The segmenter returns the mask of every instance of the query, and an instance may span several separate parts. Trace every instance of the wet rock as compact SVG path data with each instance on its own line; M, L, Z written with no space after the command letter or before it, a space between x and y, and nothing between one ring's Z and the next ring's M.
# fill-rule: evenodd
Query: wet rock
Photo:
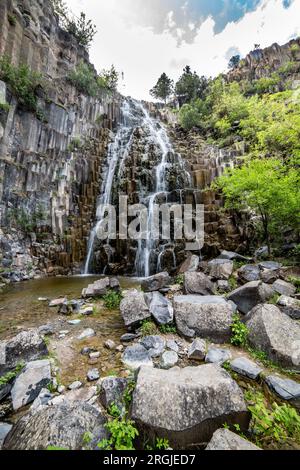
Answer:
M100 376L98 369L94 368L96 369L92 369L88 371L87 376L87 380L90 382L99 380Z
M248 340L253 347L263 351L267 354L268 358L284 367L288 367L296 370L300 370L300 325L279 310L276 306L268 304L259 305L252 310L247 317L246 325L249 330Z
M234 261L232 260L245 261L250 261L248 260L250 259L235 252L234 252L223 250L219 256L218 258L220 259L224 259Z
M4 385L0 385L0 402L4 400L10 393L12 386L11 384L2 384Z
M179 347L177 343L175 342L177 341L171 340L167 340L166 345L167 349L171 350L177 353L179 352Z
M52 308L57 307L61 307L68 302L67 298L57 298L59 299L55 299L51 301L50 300L49 307Z
M296 292L296 287L292 284L287 282L280 279L279 279L275 281L272 286L273 290L279 294L287 296L293 296Z
M225 342L230 339L231 331L230 327L233 320L233 314L232 307L223 297L215 296L193 296L180 296L174 297L174 310L177 328L179 332L185 336L190 337L198 336L202 338L209 338L214 341L219 342Z
M123 396L128 384L128 379L124 378L114 377L106 377L102 379L100 386L100 401L107 410L112 404L116 404L121 411L124 407Z
M72 390L77 390L82 387L83 383L82 385L82 382L78 381L76 381L74 382L68 386L68 389L74 391Z
M106 419L102 413L96 408L86 403L78 402L72 403L67 402L57 405L41 408L26 415L20 419L10 432L5 440L4 449L9 450L46 450L48 446L52 446L72 450L78 450L82 448L82 438L85 433L90 433L98 442L108 437L105 427Z
M189 359L202 361L205 359L207 348L206 341L205 341L198 338L193 341L193 342L189 348L188 353L188 357Z
M77 338L78 340L82 340L90 338L96 335L95 331L92 329L90 328L88 328L84 330Z
M168 439L172 448L181 448L186 449L188 445L206 442L212 437L213 432L226 422L230 424L235 423L240 425L242 430L248 429L249 417L242 391L228 373L216 365L208 364L197 367L189 367L181 369L177 367L167 370L142 367L138 373L137 382L132 403L132 418L136 423L138 427L143 429L150 438L156 436Z
M16 336L10 339L0 342L0 375L2 375L6 372L16 367L21 362L26 362L35 360L48 355L48 350L45 341L35 328L30 330L21 332Z
M273 375L265 377L265 381L269 388L278 395L281 399L289 401L294 407L300 408L300 384L290 379L283 378Z
M150 357L159 357L163 352L165 350L166 344L165 340L162 337L155 335L151 336L147 336L142 339L140 343L142 346L146 348L149 352Z
M234 433L227 429L219 429L214 433L212 438L205 450L212 451L249 451L253 450L254 451L261 450L260 448L238 435Z
M148 350L144 346L140 344L135 344L135 345L127 347L124 352L122 356L122 361L124 365L131 369L135 370L142 366L147 366L152 367L153 363L150 355Z
M169 369L173 367L178 363L179 359L178 355L176 352L172 351L167 351L163 353L161 358L160 365L162 369Z
M251 379L256 380L264 369L261 368L256 364L252 361L251 361L247 358L243 357L239 357L239 358L234 359L230 364L232 370L237 373L241 375L245 376Z
M213 363L221 365L232 358L231 353L230 351L226 349L221 349L212 347L210 348L209 348L205 358L205 362L208 363Z
M37 361L29 362L17 378L11 391L12 402L14 410L16 410L34 401L37 397L42 389L46 387L51 382L51 375L50 360L39 360Z
M294 319L299 320L300 318L300 300L290 297L282 295L279 299L278 298L277 304L281 311L290 317Z
M110 289L116 292L118 292L120 289L120 284L118 279L114 277L111 277L109 281L109 285Z
M155 291L156 292L146 293L145 296L145 300L147 304L151 314L155 320L159 325L165 325L173 322L174 316L173 308L171 302L166 298L159 292Z
M198 272L187 272L184 276L184 288L186 294L191 294L208 295L213 294L214 288L212 281L204 273Z
M3 444L6 437L9 433L11 430L13 426L12 425L8 423L0 422L0 451L2 448Z
M232 300L237 306L239 311L244 314L247 314L251 309L257 305L265 302L269 300L274 294L274 292L270 286L259 281L252 281L239 288L235 290L228 296L228 300Z
M246 265L241 267L238 271L238 275L240 279L244 282L248 282L260 280L261 272L258 266L254 265Z
M150 292L157 291L165 287L171 282L171 278L167 272L162 272L150 277L143 279L141 283L141 287L144 292Z
M231 275L233 271L233 262L229 260L223 259L213 259L208 263L207 270L209 275L212 279L219 280L228 280Z
M179 274L183 274L187 272L194 272L198 270L199 264L199 260L200 262L199 256L195 255L190 255L182 264L179 270Z
M142 321L146 319L151 317L149 309L145 301L144 294L141 292L134 289L127 291L122 300L120 306L120 311L124 321L126 327L133 327L137 325Z
M139 335L130 333L127 333L121 336L120 341L125 343L133 341L139 337Z

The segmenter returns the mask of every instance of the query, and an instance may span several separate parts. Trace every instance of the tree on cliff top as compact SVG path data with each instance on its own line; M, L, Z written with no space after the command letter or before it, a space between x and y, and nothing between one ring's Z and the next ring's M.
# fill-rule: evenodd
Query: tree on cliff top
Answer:
M186 66L183 71L182 75L176 84L175 88L175 92L179 101L181 105L185 103L188 103L198 98L203 99L205 96L205 92L207 88L208 84L208 80L205 76L199 77L196 72L192 72L190 66Z
M240 55L235 55L234 57L233 55L229 61L229 64L228 65L229 69L233 69L237 68L237 67L239 64L241 59Z
M164 73L163 73L158 80L156 84L150 91L151 96L152 96L156 99L163 100L166 105L168 99L171 95L173 91L173 81Z

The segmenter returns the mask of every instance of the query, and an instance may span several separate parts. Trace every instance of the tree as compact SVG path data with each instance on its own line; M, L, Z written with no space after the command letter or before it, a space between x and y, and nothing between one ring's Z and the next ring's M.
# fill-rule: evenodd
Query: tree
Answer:
M163 73L158 80L156 84L150 91L151 96L152 96L156 99L162 100L166 103L167 103L167 99L170 97L173 92L173 80L172 80L164 73Z
M235 55L234 57L233 55L229 61L228 67L231 69L235 69L239 65L240 61L241 60L240 55Z
M240 210L250 210L254 216L259 216L264 240L266 241L270 252L271 248L271 241L281 236L283 228L286 225L299 229L300 218L298 209L300 204L299 175L297 168L287 166L282 160L275 158L258 159L250 160L241 167L237 167L228 171L216 181L215 186L221 188L225 197L225 207Z
M113 64L109 70L102 70L102 71L99 75L97 80L99 88L102 90L106 91L115 92L117 89L119 77L119 73L118 73L115 68Z
M74 18L69 20L67 26L67 31L74 36L77 40L79 44L86 48L89 47L94 37L97 33L97 29L95 24L93 24L91 20L87 20L86 16L82 11L79 18Z
M206 90L208 86L208 82L207 78L203 76L199 77L196 72L192 72L190 66L186 66L183 71L182 75L176 84L175 88L175 92L181 106L185 103L189 103L193 100L199 98L204 99Z

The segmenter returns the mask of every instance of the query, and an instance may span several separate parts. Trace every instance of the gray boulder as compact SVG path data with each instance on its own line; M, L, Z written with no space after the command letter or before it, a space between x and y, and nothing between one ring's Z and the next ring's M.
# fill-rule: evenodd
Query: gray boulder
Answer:
M238 271L238 275L240 279L244 282L248 282L260 280L261 272L258 266L254 265L243 265Z
M160 437L168 439L173 449L181 448L186 449L188 445L206 442L212 437L213 432L226 422L230 425L234 423L239 424L242 430L247 429L249 422L249 417L241 389L228 373L218 366L210 364L196 367L179 368L175 367L169 370L141 368L138 374L137 381L132 403L132 418L140 429L146 432L149 438Z
M296 287L292 284L287 282L280 279L278 279L273 283L272 287L275 292L282 295L289 296L293 296L296 292Z
M188 357L189 359L202 361L204 360L206 355L207 349L206 341L198 338L193 341L193 342L189 348L188 353Z
M288 379L270 375L265 378L265 381L270 389L278 395L281 399L289 401L291 404L299 409L300 407L300 384L290 379Z
M230 350L211 347L208 351L205 358L205 362L208 363L213 363L221 365L232 358Z
M35 360L48 355L48 350L45 341L35 328L30 330L21 332L16 336L10 339L6 340L0 342L0 376L4 374L8 371L15 368L20 362L26 362Z
M247 451L252 450L256 451L261 449L255 445L238 435L234 433L227 429L218 429L213 435L212 439L207 446L205 450L212 451Z
M178 363L179 359L179 358L176 352L174 351L167 351L163 353L161 358L160 365L162 369L169 369L173 367Z
M90 370L89 370L87 374L87 379L90 383L91 382L98 380L100 377L99 370L95 368Z
M143 366L153 367L153 363L149 352L143 345L139 344L135 344L135 345L127 347L124 352L122 356L122 363L130 369L135 370Z
M116 377L106 377L102 379L100 386L100 401L107 410L113 403L117 405L120 410L124 409L124 405L123 396L128 384L128 379L124 378Z
M279 299L278 298L277 304L281 311L290 317L294 319L299 320L300 318L300 300L290 297L282 295Z
M78 450L82 449L83 443L83 437L85 433L90 433L94 438L94 444L109 436L105 428L106 419L102 413L96 408L89 404L77 401L73 403L67 402L60 404L38 408L20 419L7 436L4 445L4 450L45 450L50 446L72 450Z
M247 317L246 324L249 330L248 340L252 346L265 352L271 360L278 363L284 367L300 370L300 325L279 310L276 306L269 304L263 304L256 307L251 311Z
M233 269L233 262L229 260L225 259L221 259L217 258L212 260L208 263L207 270L209 275L212 279L219 280L228 280L231 275L232 275Z
M47 387L51 380L51 375L50 360L40 360L28 363L21 373L17 378L11 391L12 402L14 410L16 410L34 401L37 397L43 388Z
M155 320L159 325L165 325L173 322L174 316L173 308L171 302L166 298L159 292L155 291L156 292L146 293L145 296L145 300L147 304L151 314Z
M232 370L237 373L244 376L254 380L256 380L259 376L263 370L262 368L257 365L257 364L245 357L241 357L234 359L230 364Z
M233 261L233 260L244 261L249 261L249 258L246 257L235 252L223 250L219 256L218 258L221 259L225 259Z
M282 266L282 264L277 262L271 261L262 261L264 262L260 262L259 265L260 269L265 270L270 270L275 271L279 270Z
M184 288L186 294L191 294L208 295L213 294L214 289L214 285L210 279L204 273L198 272L187 272L184 276Z
M157 291L164 288L165 287L171 282L171 278L167 272L162 272L147 278L143 279L141 283L141 287L144 292L150 292Z
M110 290L119 291L120 289L120 285L118 279L114 278L109 279L108 277L95 281L93 284L88 285L88 287L82 290L82 298L93 298L106 295L109 289Z
M164 339L161 337L157 335L152 335L154 336L147 336L142 339L140 343L142 346L148 350L150 357L154 357L155 358L160 356L164 351L166 347L166 343Z
M174 312L178 331L185 336L190 337L197 336L203 338L208 338L217 342L225 342L230 339L231 331L230 327L233 320L233 312L232 307L223 297L215 296L202 296L190 295L188 296L180 296L174 297Z
M142 321L146 319L151 317L149 309L145 301L144 294L136 289L132 289L127 291L122 300L120 306L120 311L126 327L133 327Z
M274 292L270 286L259 281L252 281L235 290L228 296L228 300L232 301L237 305L238 309L241 313L246 314L254 307L259 304L264 303L270 299L274 294Z
M182 264L179 270L179 274L183 274L187 272L194 272L198 270L200 258L196 255L190 255Z

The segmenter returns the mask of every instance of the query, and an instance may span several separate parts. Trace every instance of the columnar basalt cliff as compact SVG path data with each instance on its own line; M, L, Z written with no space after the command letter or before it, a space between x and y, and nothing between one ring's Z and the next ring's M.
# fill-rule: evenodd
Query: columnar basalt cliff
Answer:
M61 273L76 269L84 260L86 253L86 245L95 211L95 205L108 143L111 138L111 132L119 118L120 96L105 95L95 98L82 95L67 79L69 72L82 61L89 64L88 54L84 48L79 46L75 38L60 28L49 1L40 0L19 2L11 0L5 0L0 3L1 26L0 31L0 56L7 56L13 65L27 64L31 70L41 73L44 78L45 88L38 90L38 113L34 114L26 111L12 93L8 83L0 82L0 102L9 104L9 108L0 108L0 187L1 259L4 270L16 270L21 278L33 274L32 268L43 273Z

